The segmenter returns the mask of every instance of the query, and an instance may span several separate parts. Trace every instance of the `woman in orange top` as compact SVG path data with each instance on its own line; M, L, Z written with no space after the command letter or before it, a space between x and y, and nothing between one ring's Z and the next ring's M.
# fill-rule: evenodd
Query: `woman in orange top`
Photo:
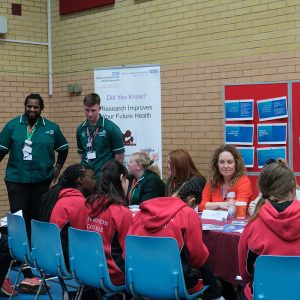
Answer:
M203 191L202 197L202 201L199 206L199 211L203 211L205 209L220 210L218 209L227 210L228 208L228 200L227 196L229 192L235 192L235 199L239 201L245 201L248 205L252 198L252 190L250 181L246 175L246 170L241 156L238 150L232 145L223 145L216 149L210 162L209 179Z

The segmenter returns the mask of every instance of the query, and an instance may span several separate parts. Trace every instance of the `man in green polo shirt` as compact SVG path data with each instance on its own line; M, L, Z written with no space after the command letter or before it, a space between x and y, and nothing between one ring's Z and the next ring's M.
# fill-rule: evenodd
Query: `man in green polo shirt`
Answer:
M68 154L68 144L58 125L42 117L41 112L44 107L44 102L42 98L39 94L29 94L25 100L25 113L9 121L2 130L0 134L0 162L6 154L9 153L9 157L6 169L5 183L7 188L10 207L12 213L22 209L28 231L30 232L30 223L31 219L37 219L39 213L42 194L48 191L50 185L52 180L57 178ZM55 151L58 152L56 164L55 163Z
M77 144L77 150L81 157L81 163L84 165L92 165L95 172L95 177L98 177L101 168L105 162L112 160L116 160L123 164L125 148L124 150L122 133L119 127L114 123L108 119L104 118L100 113L100 99L99 95L95 93L92 93L85 96L83 103L85 114L87 118L85 121L78 126L76 134Z

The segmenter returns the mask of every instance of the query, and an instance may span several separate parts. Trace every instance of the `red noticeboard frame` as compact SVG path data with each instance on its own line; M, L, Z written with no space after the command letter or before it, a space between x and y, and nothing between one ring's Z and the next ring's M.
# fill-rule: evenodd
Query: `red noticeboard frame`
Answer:
M287 141L286 145L287 153L287 158L289 165L293 170L295 172L300 172L300 143L299 139L300 135L300 82L277 82L273 83L264 83L240 84L224 85L224 100L234 100L253 99L254 103L254 113L253 120L249 121L226 121L225 116L225 105L224 108L224 124L254 124L254 138L253 145L248 147L255 147L254 162L254 168L247 168L247 173L252 183L254 195L255 197L258 192L256 182L258 176L261 170L257 164L257 155L256 148L283 146L284 145L258 145L257 140L257 124L280 123L287 123ZM258 117L257 106L257 100L260 100L281 97L283 96L287 97L288 114L288 118L261 122ZM292 153L299 153L296 157ZM224 137L225 135L225 129L224 131Z
M293 154L292 168L295 173L299 176L300 174L300 124L300 82L291 82L292 106L292 138L291 142L292 146Z
M72 13L80 11L94 8L115 3L115 0L60 0L59 3L60 14L63 15Z

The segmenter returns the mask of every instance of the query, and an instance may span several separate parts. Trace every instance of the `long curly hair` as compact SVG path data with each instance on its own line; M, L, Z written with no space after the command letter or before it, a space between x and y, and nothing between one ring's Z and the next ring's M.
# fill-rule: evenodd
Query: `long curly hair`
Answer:
M235 171L230 181L230 186L234 186L241 176L245 175L246 171L242 157L239 151L232 145L226 145L226 144L217 148L213 154L213 155L210 162L209 171L209 179L212 189L212 190L216 189L219 184L224 182L224 180L223 175L219 172L218 162L220 154L224 152L229 152L233 156L235 163Z

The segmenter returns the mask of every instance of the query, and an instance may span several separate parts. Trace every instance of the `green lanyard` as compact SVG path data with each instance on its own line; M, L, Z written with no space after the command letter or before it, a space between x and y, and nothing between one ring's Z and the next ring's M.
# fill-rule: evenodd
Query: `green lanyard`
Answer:
M32 126L34 127L30 127L30 126L28 123L27 130L27 140L28 140L30 141L36 129L36 127L38 123L38 121Z

